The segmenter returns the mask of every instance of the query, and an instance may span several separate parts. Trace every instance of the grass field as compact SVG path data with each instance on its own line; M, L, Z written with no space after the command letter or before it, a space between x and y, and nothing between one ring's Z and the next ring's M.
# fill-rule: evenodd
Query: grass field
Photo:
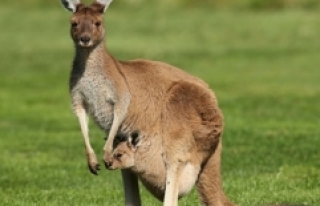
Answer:
M258 12L215 11L210 8L183 8L163 6L138 6L134 5L122 7L118 4L109 8L105 18L108 32L107 45L110 52L120 60L142 58L164 61L177 66L207 81L216 94L225 117L224 148L223 152L222 169L224 188L229 198L242 206L254 206L284 203L320 206L320 25L320 12L312 12L293 10ZM87 169L83 143L77 122L71 111L68 90L68 79L73 53L73 47L68 31L70 14L62 9L57 0L57 5L50 7L14 6L9 4L0 6L0 63L0 205L20 206L28 205L55 206L74 205L81 206L106 205L119 206L123 205L122 185L119 171L109 171L102 169L99 176L92 176ZM90 132L92 143L101 160L104 134L92 124ZM190 206L199 205L195 191L180 201L180 205ZM161 205L141 187L143 203L147 206Z

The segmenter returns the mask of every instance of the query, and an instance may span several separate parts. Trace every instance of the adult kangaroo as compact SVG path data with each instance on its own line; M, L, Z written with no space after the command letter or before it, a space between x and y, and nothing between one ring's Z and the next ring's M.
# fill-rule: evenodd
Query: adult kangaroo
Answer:
M65 8L73 12L71 19L71 36L74 42L76 52L70 79L70 92L73 109L79 121L84 140L87 159L90 171L95 175L100 168L95 154L90 144L88 132L88 120L87 115L89 114L98 126L108 134L108 138L104 147L104 161L106 166L112 165L112 157L114 138L119 133L130 133L134 131L139 131L141 149L136 152L137 158L141 152L148 156L149 160L153 159L162 161L165 166L165 192L163 200L165 206L178 206L178 186L180 181L185 181L180 178L181 173L189 162L196 162L197 180L196 184L202 203L208 206L233 206L223 193L220 174L221 137L223 129L223 117L214 94L203 81L179 69L165 63L146 60L118 61L107 52L105 45L105 29L103 25L103 15L112 0L97 0L89 6L85 6L78 0L60 0ZM138 187L138 180L135 174L129 170L121 170L125 193L125 206L140 206L141 202ZM148 164L144 169L148 172Z

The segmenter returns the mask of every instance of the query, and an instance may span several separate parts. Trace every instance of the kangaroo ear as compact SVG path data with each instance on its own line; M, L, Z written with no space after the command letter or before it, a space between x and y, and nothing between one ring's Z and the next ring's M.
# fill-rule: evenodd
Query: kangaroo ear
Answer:
M80 0L61 0L62 5L68 10L74 13L74 11L75 13L77 9L77 5L81 4Z
M95 4L96 3L97 3L103 6L102 13L104 13L112 1L113 0L96 0Z

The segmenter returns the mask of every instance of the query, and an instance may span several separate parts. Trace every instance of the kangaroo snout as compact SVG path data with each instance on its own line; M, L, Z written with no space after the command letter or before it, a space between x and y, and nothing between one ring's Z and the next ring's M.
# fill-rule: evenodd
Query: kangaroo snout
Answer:
M91 37L88 35L82 35L80 38L80 44L83 46L89 46L91 41Z
M90 41L91 39L89 35L85 35L80 37L80 41L83 41L81 42L86 43Z

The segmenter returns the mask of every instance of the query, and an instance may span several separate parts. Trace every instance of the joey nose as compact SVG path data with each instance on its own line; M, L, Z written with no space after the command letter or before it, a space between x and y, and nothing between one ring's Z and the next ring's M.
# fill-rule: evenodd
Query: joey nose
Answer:
M91 39L90 36L86 35L80 37L80 41L84 43L88 43Z
M113 162L111 161L105 161L106 170L107 169L112 169L112 166Z

